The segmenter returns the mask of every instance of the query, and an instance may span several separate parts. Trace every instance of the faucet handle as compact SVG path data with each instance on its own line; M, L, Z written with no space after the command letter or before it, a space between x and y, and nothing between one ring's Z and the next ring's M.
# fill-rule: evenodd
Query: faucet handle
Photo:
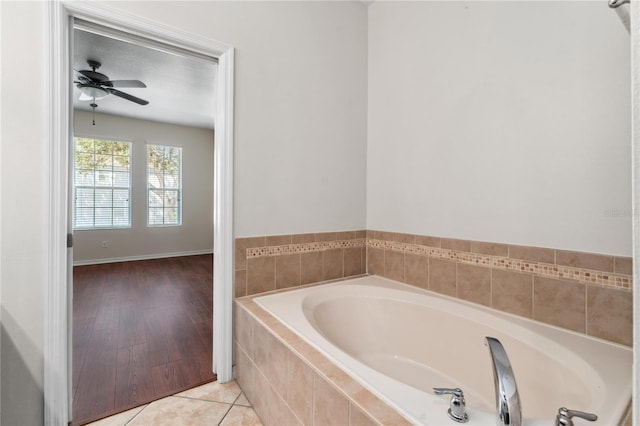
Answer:
M565 407L561 407L558 411L556 418L556 426L573 426L573 417L578 417L590 421L594 421L598 419L597 415L580 411L575 410L571 410Z
M459 423L464 423L468 421L468 416L465 407L466 405L463 392L460 388L433 388L433 390L436 395L440 395L451 394L452 396L450 403L450 407L448 410L448 414L451 419Z

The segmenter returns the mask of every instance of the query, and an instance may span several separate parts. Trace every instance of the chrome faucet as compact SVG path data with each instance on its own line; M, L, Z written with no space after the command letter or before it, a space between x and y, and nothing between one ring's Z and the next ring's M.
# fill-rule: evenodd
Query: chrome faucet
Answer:
M498 339L486 336L485 338L490 350L492 360L497 411L496 425L501 426L522 426L522 421L521 406L519 396L513 371L511 364L504 348Z

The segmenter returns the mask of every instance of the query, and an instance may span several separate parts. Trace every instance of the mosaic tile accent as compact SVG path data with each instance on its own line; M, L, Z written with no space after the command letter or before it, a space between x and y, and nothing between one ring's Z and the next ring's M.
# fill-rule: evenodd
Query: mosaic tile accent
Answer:
M486 255L468 252L464 252L442 248L369 238L365 241L367 247L382 249L405 253L423 255L467 264L471 264L513 271L530 273L546 277L577 281L583 283L605 287L614 287L631 291L632 276L627 274L612 273L540 262L526 261L499 256Z
M254 258L268 256L274 256L313 252L333 249L348 248L356 248L365 246L365 239L352 239L348 240L343 240L319 242L295 244L290 244L274 246L248 248L246 256L248 258Z

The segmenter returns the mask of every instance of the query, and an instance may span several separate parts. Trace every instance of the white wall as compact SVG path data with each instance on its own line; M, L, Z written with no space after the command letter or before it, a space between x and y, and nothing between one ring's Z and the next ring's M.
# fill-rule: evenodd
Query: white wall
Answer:
M604 2L374 2L369 8L369 65L367 193L367 228L486 241L511 243L631 256L630 78L629 36L613 11Z
M0 423L7 425L16 424L36 425L43 423L44 403L42 397L43 381L44 289L47 267L46 245L48 236L45 225L47 218L47 152L45 128L45 79L37 76L45 71L44 2L0 2L1 13L0 32L0 62L2 66L0 75L1 131L2 156L0 160L1 204L0 231L2 238L0 242L1 342L0 366L2 371L0 384L2 410ZM24 70L33 70L36 77L24 79Z
M214 135L212 130L187 127L136 119L131 119L96 113L96 126L92 125L92 113L75 110L74 115L74 129L77 136L92 137L101 137L132 142L132 183L131 204L132 228L111 230L75 230L74 235L74 261L85 263L96 260L133 257L139 258L152 256L150 255L213 251L213 143ZM183 226L157 227L146 227L147 214L146 173L146 144L170 145L182 147ZM108 241L108 248L102 248L102 241Z
M359 2L117 2L112 6L232 44L236 48L235 97L235 236L246 236L359 229L365 226L365 186L367 66L367 26L365 5Z

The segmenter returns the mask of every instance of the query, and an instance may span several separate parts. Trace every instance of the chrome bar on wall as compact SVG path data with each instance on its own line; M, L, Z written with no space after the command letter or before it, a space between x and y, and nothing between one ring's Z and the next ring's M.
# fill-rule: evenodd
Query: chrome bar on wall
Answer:
M610 8L614 9L614 10L618 16L628 32L630 32L630 17L629 6L620 7L623 5L629 4L631 0L609 0L608 4Z

